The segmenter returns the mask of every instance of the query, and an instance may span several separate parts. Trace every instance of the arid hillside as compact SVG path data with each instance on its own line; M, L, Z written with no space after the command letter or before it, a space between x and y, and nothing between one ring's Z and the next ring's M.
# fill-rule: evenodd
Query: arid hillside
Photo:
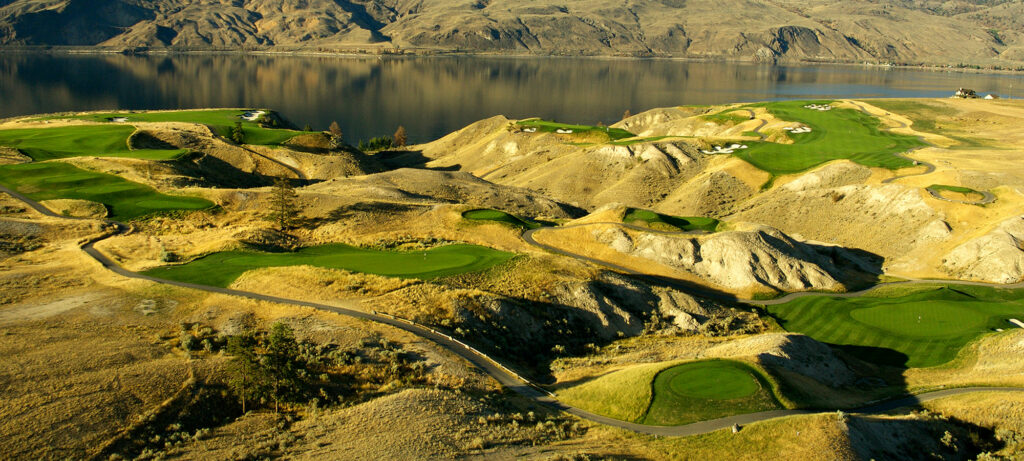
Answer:
M276 1L258 0L190 2L179 0L17 0L0 2L0 45L94 46L120 48L321 50L325 51L397 49L484 52L512 54L663 56L770 61L880 62L978 65L1016 67L1024 60L1024 49L1019 24L1024 8L1019 2L992 0L889 2L820 0L688 2L684 0L633 0L620 4L582 0L478 0L342 0Z

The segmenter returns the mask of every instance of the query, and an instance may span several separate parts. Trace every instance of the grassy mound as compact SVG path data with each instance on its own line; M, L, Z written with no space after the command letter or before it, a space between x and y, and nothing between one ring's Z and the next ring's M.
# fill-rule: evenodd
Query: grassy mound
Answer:
M643 223L653 229L671 231L700 231L715 232L718 228L721 222L714 218L698 217L679 217L661 214L652 211L632 208L626 210L623 220L623 222L628 224Z
M853 298L805 297L780 305L766 307L785 329L805 334L819 341L847 347L850 352L868 361L898 366L923 367L939 365L952 360L963 347L980 336L997 329L1014 327L1006 321L1010 318L1024 318L1024 290L1004 290L982 287L940 287L908 294L890 291L888 295L880 294Z
M666 367L665 362L635 366L607 374L581 384L577 384L557 391L559 400L576 407L585 409L592 412L624 421L637 422L643 418L651 400L652 382L657 374Z
M36 200L67 199L76 199L102 203L108 207L110 219L125 220L161 211L206 209L213 206L212 202L196 197L174 196L162 194L147 186L125 180L117 176L83 170L65 163L55 162L44 162L0 166L0 183L17 190Z
M984 194L976 190L967 187L947 185L934 184L927 187L926 189L939 193L942 191L947 191L962 194L966 196L974 196L978 200L984 198Z
M732 415L777 409L782 407L774 395L768 379L756 368L741 362L725 360L710 360L683 364L663 370L653 380L654 395L642 423L654 425L678 425Z
M614 141L634 137L634 134L624 129L583 125L575 125L539 120L524 120L516 123L521 128L534 128L539 132L545 132L554 133L560 130L568 130L575 134L598 134L607 136L610 140Z
M52 128L0 130L0 145L17 148L36 161L83 156L112 157L126 157L150 160L164 160L176 158L187 151L176 149L159 150L154 149L130 150L127 143L128 138L135 130L134 126L122 125L90 125L88 126L72 126Z
M388 276L427 279L483 270L512 259L513 254L475 245L448 245L424 251L387 251L359 248L341 244L331 244L304 248L294 253L269 253L250 251L231 251L215 253L182 265L157 268L144 272L151 276L166 279L214 286L227 287L246 271L267 267L274 267L306 265Z
M915 137L882 131L879 120L858 110L834 108L828 112L804 108L808 101L787 101L759 104L755 106L765 107L779 119L800 122L812 129L809 133L791 134L794 144L763 143L750 143L749 149L738 151L734 154L761 169L776 175L801 172L833 160L847 159L865 166L895 169L913 166L912 161L892 155L925 145ZM818 101L817 104L828 104L828 101Z
M476 209L467 211L462 214L463 218L473 221L492 221L504 223L517 227L531 229L538 228L542 225L530 220L526 220L510 214L501 211L490 209Z
M120 112L93 114L69 117L47 117L51 118L65 118L85 120L99 122L107 122L114 118L122 117L127 119L127 123L136 122L179 122L201 124L209 126L214 132L223 137L230 139L231 131L237 121L242 123L245 143L261 145L277 145L305 132L285 129L265 128L260 127L258 123L244 120L240 117L246 111L242 110L222 109L214 110L197 110L154 112L126 113Z

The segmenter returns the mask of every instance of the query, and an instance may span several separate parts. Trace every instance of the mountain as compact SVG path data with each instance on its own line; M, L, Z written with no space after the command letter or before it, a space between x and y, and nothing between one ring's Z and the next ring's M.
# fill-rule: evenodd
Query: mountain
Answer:
M679 0L628 0L624 3L583 0L210 0L199 2L183 0L0 0L0 46L70 46L196 50L225 49L304 51L404 50L413 52L454 51L508 54L650 56L771 61L796 61L961 64L1014 67L1024 64L1024 3L1014 0L888 0L722 0L714 2Z

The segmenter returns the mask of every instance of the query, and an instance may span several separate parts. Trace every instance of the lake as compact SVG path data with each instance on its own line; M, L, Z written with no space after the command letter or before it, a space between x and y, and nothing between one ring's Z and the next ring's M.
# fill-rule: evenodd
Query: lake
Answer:
M959 87L975 88L980 94L995 93L1006 96L1016 89L1024 97L1024 76L853 66L779 66L731 63L624 59L461 57L375 58L204 54L159 56L36 54L0 53L0 117L50 112L113 109L164 109L222 107L270 107L297 125L325 129L333 119L340 123L349 142L394 132L397 125L405 125L413 142L431 140L480 119L500 114L515 118L537 117L575 123L616 122L627 109L635 113L658 107L801 98L948 97Z

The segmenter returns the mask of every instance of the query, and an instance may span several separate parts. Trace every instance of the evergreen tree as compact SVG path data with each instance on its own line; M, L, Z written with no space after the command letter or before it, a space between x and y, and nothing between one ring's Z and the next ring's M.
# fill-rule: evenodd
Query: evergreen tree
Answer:
M302 131L309 132L313 131L311 125L307 123L304 127Z
M407 145L408 139L404 126L399 126L396 131L393 137L393 143L395 147L403 147Z
M256 339L250 334L229 337L227 345L227 352L233 356L228 365L229 378L227 383L229 387L240 400L243 414L246 410L247 402L254 402L266 397L265 375L259 359L255 351Z
M231 132L231 139L237 144L242 144L244 141L244 131L241 122L236 122Z
M291 227L300 210L297 201L298 196L294 189L288 180L280 178L275 180L270 199L271 211L267 218L277 223L279 229L283 231Z
M301 391L301 381L299 377L299 370L303 368L299 358L299 348L292 329L284 323L278 322L272 325L266 344L266 352L261 361L269 378L270 394L275 403L275 412L279 411L280 402L289 400Z

